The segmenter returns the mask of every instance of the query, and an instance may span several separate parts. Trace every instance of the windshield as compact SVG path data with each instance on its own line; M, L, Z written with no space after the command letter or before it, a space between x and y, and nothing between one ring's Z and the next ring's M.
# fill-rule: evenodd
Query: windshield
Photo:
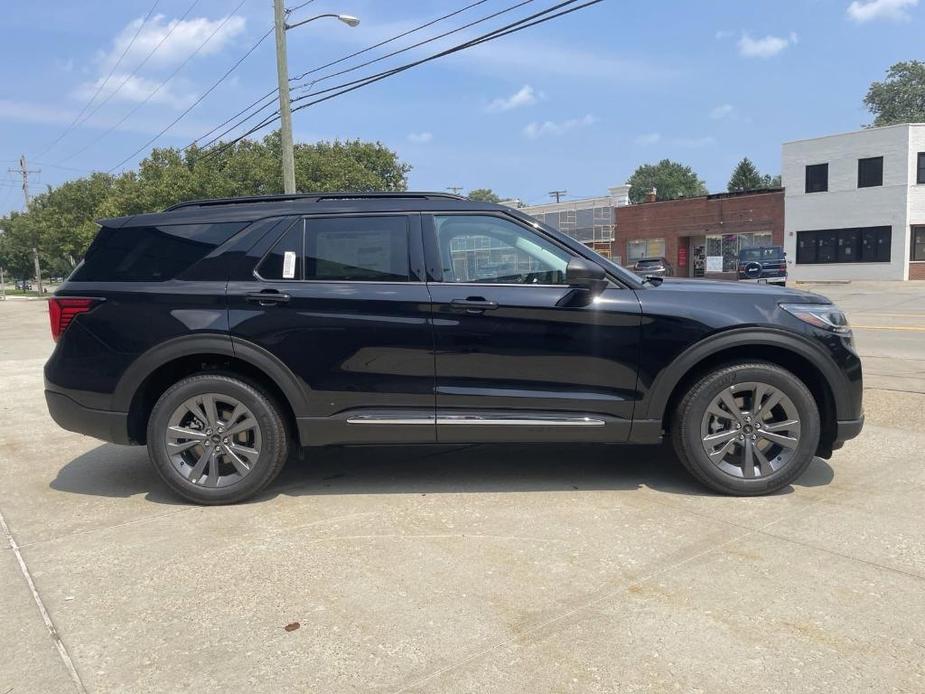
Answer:
M769 248L754 248L744 249L740 251L740 260L746 262L766 260L779 260L783 258L783 252L781 247L771 247Z

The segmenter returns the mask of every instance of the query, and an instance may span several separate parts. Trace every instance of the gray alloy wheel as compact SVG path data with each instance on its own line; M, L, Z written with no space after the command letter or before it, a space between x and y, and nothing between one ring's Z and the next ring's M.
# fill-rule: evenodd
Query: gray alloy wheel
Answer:
M793 457L799 444L801 426L796 407L790 398L779 389L763 382L742 382L725 388L715 396L702 417L700 433L704 450L711 462L725 472L741 478L751 478L767 476L787 465Z
M238 482L251 472L259 459L262 443L261 429L254 414L242 403L232 396L218 393L203 393L183 402L170 416L165 436L165 444L174 468L191 483L211 488L227 486Z
M188 376L168 388L153 407L147 426L147 441L151 463L167 485L184 498L202 504L224 504L242 501L261 491L277 476L287 459L290 439L281 407L263 387L236 374L211 372Z
M812 462L821 436L819 405L805 383L793 373L779 365L762 361L741 361L717 367L701 375L689 385L672 413L670 431L674 448L680 461L694 477L709 487L722 493L747 496L769 493L785 487L798 478Z

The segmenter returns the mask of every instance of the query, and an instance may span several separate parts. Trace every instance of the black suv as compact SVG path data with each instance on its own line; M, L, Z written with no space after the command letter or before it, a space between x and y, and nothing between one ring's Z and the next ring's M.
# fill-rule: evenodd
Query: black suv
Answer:
M816 455L827 457L863 427L861 366L844 315L824 297L805 292L725 282L638 277L515 209L432 193L356 194L346 193L193 201L157 213L105 220L85 258L50 301L51 330L58 344L45 369L47 403L52 416L64 428L121 444L147 444L152 464L169 487L200 504L236 502L257 493L274 479L293 448L325 445L500 442L581 442L657 444L668 435L685 467L701 482L720 492L753 496L782 488L800 475Z

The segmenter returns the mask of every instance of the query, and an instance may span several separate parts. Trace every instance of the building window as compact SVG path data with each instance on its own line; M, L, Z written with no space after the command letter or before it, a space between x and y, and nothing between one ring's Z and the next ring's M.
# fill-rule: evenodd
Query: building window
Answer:
M665 257L665 239L644 239L642 240L632 240L627 243L627 263L633 263L644 258Z
M858 159L858 188L883 186L883 156L877 157Z
M796 264L820 264L870 262L890 262L891 226L871 227L804 231L797 232L797 243ZM922 240L925 242L925 233Z
M828 163L823 164L809 165L805 167L805 193L824 192L828 190Z
M915 261L925 261L925 226L917 226L912 228L912 247L910 260Z
M917 184L925 184L925 152L919 152L917 156Z

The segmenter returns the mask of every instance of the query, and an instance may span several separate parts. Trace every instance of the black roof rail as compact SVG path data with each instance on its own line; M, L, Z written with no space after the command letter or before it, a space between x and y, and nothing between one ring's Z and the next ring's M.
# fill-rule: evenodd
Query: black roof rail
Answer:
M200 207L216 205L296 201L315 201L388 198L407 199L444 199L467 200L463 196L440 192L330 192L328 193L310 193L280 194L209 199L203 199L184 201L165 208L164 212L191 207Z

